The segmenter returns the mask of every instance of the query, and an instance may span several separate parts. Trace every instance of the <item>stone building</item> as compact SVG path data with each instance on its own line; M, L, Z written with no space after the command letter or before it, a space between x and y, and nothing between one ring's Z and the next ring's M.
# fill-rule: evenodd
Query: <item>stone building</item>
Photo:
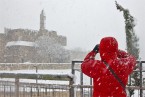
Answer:
M57 32L55 31L49 31L45 28L45 24L46 16L45 17L43 9L40 15L40 28L39 30L21 29L13 29L5 28L3 33L0 34L0 62L3 63L17 63L32 62L30 63L37 62L34 60L36 60L35 58L37 55L36 51L37 52L39 45L34 42L39 38L39 37L44 35L54 39L56 40L54 41L62 46L66 46L67 45L67 41L66 37L61 35L57 35Z

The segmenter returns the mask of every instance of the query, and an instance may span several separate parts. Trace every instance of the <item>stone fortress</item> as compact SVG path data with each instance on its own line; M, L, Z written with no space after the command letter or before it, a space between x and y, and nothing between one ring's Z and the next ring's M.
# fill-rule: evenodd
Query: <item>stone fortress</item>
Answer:
M67 39L66 37L61 35L57 35L57 32L55 31L49 31L45 28L45 24L46 16L45 17L44 12L42 9L40 16L40 26L39 31L35 30L23 29L12 29L6 28L4 29L4 33L0 33L0 63L23 63L28 62L35 63L36 61L35 56L37 56L37 53L36 53L39 46L35 42L39 37L44 35L54 39L56 40L54 41L62 46L66 46L67 44Z

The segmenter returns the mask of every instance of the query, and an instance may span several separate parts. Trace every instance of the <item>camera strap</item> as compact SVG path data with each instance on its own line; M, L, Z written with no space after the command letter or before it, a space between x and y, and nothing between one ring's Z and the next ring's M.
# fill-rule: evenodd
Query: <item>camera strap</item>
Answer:
M118 82L119 82L123 89L126 94L126 88L122 81L117 75L114 71L109 65L107 62L103 61L106 66L106 68L107 66L109 70Z

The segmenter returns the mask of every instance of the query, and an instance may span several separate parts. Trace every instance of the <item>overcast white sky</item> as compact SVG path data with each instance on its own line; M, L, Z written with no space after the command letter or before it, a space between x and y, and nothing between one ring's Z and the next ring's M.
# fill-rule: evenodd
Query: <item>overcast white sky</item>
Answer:
M119 48L125 50L126 46L125 39L125 34L123 13L118 11L116 8L115 4L115 0L0 0L0 32L3 33L4 31L4 27L11 28L24 28L28 29L39 30L39 21L40 17L39 16L42 9L44 9L46 17L46 29L50 30L54 30L58 32L59 35L63 35L67 37L68 42L67 47L71 49L79 47L83 49L84 50L91 50L94 46L100 42L100 39L106 36L113 36L118 39L119 44ZM145 5L145 0L117 0L119 4L121 4L124 8L128 8L130 11L131 15L135 17L136 19L137 26L135 27L135 31L140 40L139 42L140 46L140 55L143 61L144 59L145 61L145 51L144 49L145 45L144 41L145 41L144 35L145 37L145 17L145 8L144 3Z

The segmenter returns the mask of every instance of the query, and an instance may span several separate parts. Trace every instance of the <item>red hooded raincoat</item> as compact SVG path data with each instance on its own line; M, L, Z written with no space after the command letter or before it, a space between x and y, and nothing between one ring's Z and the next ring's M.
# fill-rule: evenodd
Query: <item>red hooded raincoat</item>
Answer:
M104 63L102 62L105 61L109 64L109 65L114 71L118 77L122 80L124 85L126 86L128 80L128 76L130 75L134 68L136 64L136 59L131 55L121 50L118 50L118 44L115 38L111 37L106 37L102 39L99 46L99 51L101 59L102 60L95 60L94 56L95 58L96 53L95 51L91 51L85 58L84 61L81 66L82 70L82 72L92 78L93 78L94 89L93 96L94 97L126 97L126 94L123 89L119 82L116 79L108 69Z

